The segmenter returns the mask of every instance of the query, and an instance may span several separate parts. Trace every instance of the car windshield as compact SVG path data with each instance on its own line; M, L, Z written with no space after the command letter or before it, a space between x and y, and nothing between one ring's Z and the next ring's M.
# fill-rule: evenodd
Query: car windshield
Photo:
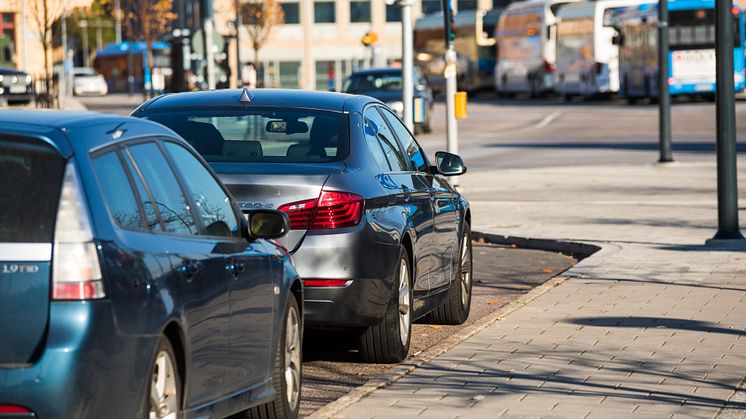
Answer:
M343 89L345 93L350 93L354 94L367 92L380 91L400 92L402 88L402 78L400 72L383 72L379 73L368 73L350 76L345 82Z
M253 109L246 111L198 111L192 109L179 111L164 111L145 116L145 118L166 125L184 138L209 162L252 162L285 163L332 162L346 158L348 147L348 131L345 115L334 112L306 109L272 109Z

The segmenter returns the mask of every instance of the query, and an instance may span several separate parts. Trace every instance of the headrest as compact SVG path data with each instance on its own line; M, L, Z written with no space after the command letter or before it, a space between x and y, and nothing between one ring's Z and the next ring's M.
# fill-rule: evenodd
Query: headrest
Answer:
M249 157L263 157L263 150L260 142L253 140L243 140L241 141L226 141L223 146L222 150L222 154L226 156Z
M315 146L328 147L336 146L338 142L338 136L339 126L337 117L324 115L315 117L310 132L310 143Z

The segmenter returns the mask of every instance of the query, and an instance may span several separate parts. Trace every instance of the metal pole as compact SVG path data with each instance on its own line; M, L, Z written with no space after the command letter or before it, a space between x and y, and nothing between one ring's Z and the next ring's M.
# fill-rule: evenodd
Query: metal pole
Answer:
M102 49L103 45L103 44L102 23L100 19L100 18L97 19L96 34L96 43L97 47L96 50L98 51Z
M447 117L446 121L447 135L447 151L454 154L458 154L458 138L457 121L455 117L455 96L457 89L457 64L456 55L451 34L451 19L452 7L451 0L442 0L442 4L444 19L445 38L447 49L445 55L445 64L444 75L446 83L446 109ZM449 179L454 186L458 186L458 177L453 177Z
M26 19L27 21L26 8L26 2L22 0L21 5L21 17L22 39L22 50L23 48L22 61L23 69L28 72L28 60L27 48L28 44L27 27Z
M115 31L115 42L118 44L122 42L121 8L120 4L120 0L114 0L114 9Z
M413 95L414 91L413 78L413 43L412 0L400 0L401 9L402 29L402 90L403 112L403 121L405 125L410 131L414 132L414 123L413 112L414 100Z
M66 97L68 93L67 86L68 55L67 18L67 12L65 11L62 16L61 23L62 41L61 39L63 55L62 69L59 80L59 87L60 107L63 108L66 104Z
M89 59L88 36L88 24L87 20L82 19L79 23L79 25L82 30L82 39L83 65L85 67L90 67Z
M713 239L718 240L739 240L742 244L746 243L743 236L739 230L738 211L737 166L734 82L734 35L732 5L732 0L716 0L716 68L717 158L718 214L718 230Z
M671 114L670 109L671 103L668 79L669 79L669 41L668 18L668 0L659 0L658 15L658 49L659 71L658 83L659 123L659 163L673 162L672 151L671 128Z
M206 75L208 90L215 90L215 65L213 53L213 36L214 32L213 11L213 0L203 0L203 6L202 10L203 16L203 25L205 41L204 43L205 47Z
M236 23L236 58L237 64L236 69L237 75L238 87L243 87L242 73L243 65L242 65L241 42L241 26L243 25L242 18L240 11L240 6L243 2L237 1L236 15L235 19Z

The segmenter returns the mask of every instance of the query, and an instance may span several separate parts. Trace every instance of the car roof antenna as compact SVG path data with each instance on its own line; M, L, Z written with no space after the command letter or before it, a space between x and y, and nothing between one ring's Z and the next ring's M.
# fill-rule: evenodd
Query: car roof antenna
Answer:
M254 99L254 95L246 88L243 88L241 95L238 100L239 103L243 105L249 105L252 101Z

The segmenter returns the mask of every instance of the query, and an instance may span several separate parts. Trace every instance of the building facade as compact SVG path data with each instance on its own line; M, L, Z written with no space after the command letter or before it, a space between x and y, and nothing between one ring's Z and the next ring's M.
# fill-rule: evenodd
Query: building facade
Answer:
M45 0L0 0L0 66L21 69L37 77L44 73L44 53L36 19L34 14L37 9L36 5ZM90 6L93 0L52 0L48 3L55 9L56 15L61 16L65 10L70 11L76 8ZM61 60L61 49L57 51L50 51L50 63Z
M274 28L268 41L259 51L259 59L263 67L262 75L266 87L299 88L313 90L340 90L343 79L355 70L372 65L383 66L401 60L401 10L398 4L387 4L385 0L283 0L281 4L285 15L285 23ZM226 33L235 32L234 25L235 17L231 7L232 0L215 0L215 20L217 30ZM421 15L441 11L441 0L413 0L413 15L415 19ZM454 0L454 5L462 9L491 9L493 0ZM254 61L252 45L246 33L242 31L241 42L241 61L246 64ZM370 46L363 45L362 38L368 32L376 32L378 42Z

